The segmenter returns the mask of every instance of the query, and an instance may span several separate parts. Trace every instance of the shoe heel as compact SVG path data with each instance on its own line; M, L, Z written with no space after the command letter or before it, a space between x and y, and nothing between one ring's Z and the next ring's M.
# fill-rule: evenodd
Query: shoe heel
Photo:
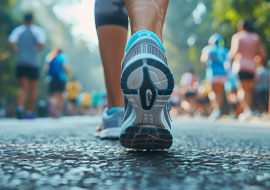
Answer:
M132 122L126 126L124 126L124 130L120 136L120 141L123 146L129 148L159 149L168 148L172 145L172 134L166 125L166 121L162 120L161 116L163 113L168 100L173 90L174 84L173 76L167 65L157 60L151 59L141 59L128 65L123 71L121 78L121 87L125 97L135 110L136 116Z

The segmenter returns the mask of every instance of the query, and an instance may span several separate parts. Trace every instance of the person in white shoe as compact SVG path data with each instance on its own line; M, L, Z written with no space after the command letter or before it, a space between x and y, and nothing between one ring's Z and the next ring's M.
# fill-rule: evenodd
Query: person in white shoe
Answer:
M104 68L105 78L108 97L108 109L104 111L103 119L103 123L97 131L101 138L104 133L110 134L110 129L117 128L120 120L121 120L120 113L124 113L120 108L123 104L121 91L118 90L119 79L121 74L121 87L124 95L125 109L125 114L121 124L120 141L123 146L129 148L157 149L168 148L172 145L172 138L170 122L168 100L175 84L172 74L167 65L167 60L165 54L165 49L162 43L162 31L165 17L168 5L168 0L158 1L136 0L117 1L97 0L95 8L96 23L100 47L100 51ZM132 35L126 47L125 55L123 59L124 50L127 34L127 11L129 17ZM122 60L122 76L120 64ZM125 4L127 8L126 13Z
M34 111L38 89L38 83L40 68L40 54L45 44L46 40L46 35L44 31L41 27L34 24L34 16L30 13L26 13L24 16L24 24L20 25L13 29L8 39L8 43L9 45L17 56L16 70L16 74L18 79L19 86L17 100L17 104L16 113L18 118L20 119L24 118L28 119L32 119L36 117ZM25 103L28 98L28 104L25 110Z
M104 112L102 118L102 124L98 127L96 132L96 136L102 139L119 139L120 129L124 113L124 101L123 96L120 85L121 67L121 62L124 55L127 38L128 28L128 15L124 0L95 0L95 22L98 36L100 53L104 71L104 75L107 93L108 107Z
M251 22L246 20L241 20L243 21L239 21L237 29L239 31L232 36L231 44L231 48L229 54L230 57L233 62L232 67L234 73L238 75L239 81L237 88L237 94L239 102L241 106L244 111L239 115L239 119L244 121L250 119L252 116L251 107L253 96L253 90L254 86L255 78L256 65L264 61L266 57L265 49L258 34L255 33Z

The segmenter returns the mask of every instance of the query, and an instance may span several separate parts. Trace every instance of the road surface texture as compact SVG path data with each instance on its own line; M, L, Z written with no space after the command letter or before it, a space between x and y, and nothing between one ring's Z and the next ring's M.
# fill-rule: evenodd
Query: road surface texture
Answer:
M9 119L0 120L0 190L29 190L33 189L44 190L54 189L59 190L84 190L89 189L112 190L116 189L131 190L135 189L144 190L159 189L174 190L257 190L270 189L270 124L241 123L234 121L224 121L210 122L198 119L176 119L173 124L174 142L172 148L166 151L137 151L123 148L118 141L102 141L94 137L95 128L100 122L100 117L71 117L58 119L37 119L32 121Z

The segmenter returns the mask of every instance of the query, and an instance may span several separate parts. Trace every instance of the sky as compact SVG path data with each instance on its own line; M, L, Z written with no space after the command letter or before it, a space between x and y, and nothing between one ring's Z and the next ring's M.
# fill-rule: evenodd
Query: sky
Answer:
M94 4L95 0L81 0L81 2L68 3L64 1L56 5L55 5L53 10L59 18L67 23L68 23L72 24L72 31L71 31L75 38L86 41L92 46L97 46L98 42L97 37L95 26L94 15Z

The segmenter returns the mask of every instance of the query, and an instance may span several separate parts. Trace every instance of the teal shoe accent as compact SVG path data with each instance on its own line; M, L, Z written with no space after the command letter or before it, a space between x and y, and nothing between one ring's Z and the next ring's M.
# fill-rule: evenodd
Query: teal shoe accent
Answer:
M164 53L165 53L165 49L161 41L158 36L154 33L150 31L144 30L142 31L136 32L136 33L132 35L132 36L128 42L128 44L127 44L125 52L127 52L135 41L139 38L145 36L149 36L153 38L159 45L163 52Z
M107 115L110 115L118 111L124 111L124 108L122 107L114 107L112 108L108 110L107 110L106 114L107 112Z

